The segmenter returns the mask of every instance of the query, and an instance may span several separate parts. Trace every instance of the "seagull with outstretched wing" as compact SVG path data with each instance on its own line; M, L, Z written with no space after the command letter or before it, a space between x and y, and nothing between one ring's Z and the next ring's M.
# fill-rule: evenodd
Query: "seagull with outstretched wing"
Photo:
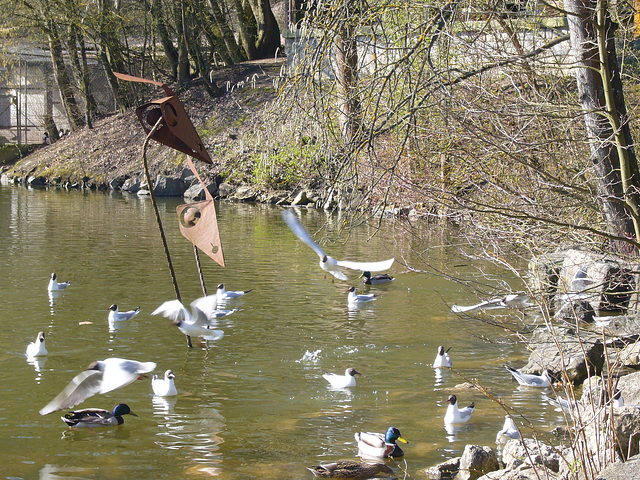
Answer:
M340 280L348 280L347 276L341 271L340 267L361 271L381 271L389 269L395 260L394 258L377 262L365 262L343 261L337 260L327 255L321 247L313 240L311 236L305 228L299 221L296 215L290 210L282 210L282 216L287 225L298 238L308 245L317 253L320 258L320 266L324 271L329 273Z

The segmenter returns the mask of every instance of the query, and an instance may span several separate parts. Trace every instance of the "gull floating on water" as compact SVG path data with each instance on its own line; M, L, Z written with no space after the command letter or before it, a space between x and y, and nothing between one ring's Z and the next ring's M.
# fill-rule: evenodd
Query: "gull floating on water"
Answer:
M165 396L174 396L178 395L177 389L175 385L175 376L172 370L166 370L164 375L164 379L156 377L158 376L154 374L151 381L152 389L155 395L164 397Z
M501 430L497 433L496 438L496 444L505 443L511 439L520 439L521 437L520 433L516 427L515 423L509 414L505 416L505 421Z
M348 280L347 276L341 271L340 267L369 272L386 270L390 268L395 259L393 258L384 261L374 262L364 262L342 261L337 260L327 255L324 251L312 238L306 229L299 221L295 213L289 210L282 210L282 217L294 234L301 240L312 248L317 253L320 258L320 266L324 271L329 273L340 280Z
M549 387L552 382L548 370L544 370L541 375L529 374L521 372L507 365L504 365L505 369L507 369L519 384L525 386L542 388Z
M80 403L86 399L98 393L103 394L121 387L128 385L145 373L153 371L157 365L153 362L141 362L118 358L109 358L102 361L94 361L82 372L74 377L58 396L39 411L42 416L61 409L70 408Z
M58 292L63 290L67 288L70 284L67 280L67 282L58 283L56 274L55 272L51 274L51 277L48 284L48 291L51 292Z
M227 291L223 283L220 283L217 287L216 296L219 301L224 301L234 299L243 296L252 290L240 291Z
M133 310L123 312L119 312L117 304L112 304L109 308L108 321L111 322L120 321L124 321L129 320L134 317L138 314L140 310L139 306Z
M473 402L468 406L461 409L458 408L458 401L456 395L450 395L447 401L449 404L446 412L444 418L444 423L449 425L454 424L458 424L467 423L470 419L473 412L475 408L475 403Z
M454 305L451 308L452 312L459 313L477 310L486 310L504 308L521 308L529 306L529 296L525 294L507 294L505 296L481 302L477 304L468 306Z
M184 334L191 337L201 337L207 340L217 340L223 337L223 331L215 329L210 323L213 320L224 317L233 313L237 309L229 310L219 310L216 308L217 304L217 295L211 295L206 297L202 297L193 301L190 306L192 311L190 313L179 300L174 300L165 302L152 312L152 315L161 314L167 318L171 319L173 324Z
M344 375L342 375L331 373L325 373L322 375L325 380L330 383L332 387L337 388L341 388L352 387L356 386L355 375L362 375L353 368L347 368Z
M368 432L357 432L354 436L358 446L358 456L366 458L373 458L402 457L404 454L403 450L398 446L396 442L409 443L401 435L400 431L395 427L389 427L385 434Z
M379 274L372 276L370 271L364 271L361 275L364 285L377 285L386 284L391 282L395 279L390 275L385 273L383 274Z
M565 412L570 413L576 409L578 405L578 402L574 400L570 401L559 396L556 398L546 397L551 405Z
M31 358L40 356L44 356L49 355L45 345L45 336L44 332L39 332L36 338L35 342L30 342L26 349L26 353L27 357Z
M118 404L112 412L102 409L91 408L73 411L66 414L60 418L71 428L77 428L81 427L88 428L92 428L122 425L124 422L122 415L128 414L138 416L131 411L129 406L125 404Z
M432 366L434 368L452 368L453 366L452 361L448 353L451 347L445 351L443 345L438 347L437 355Z
M377 297L377 294L356 294L355 287L350 287L348 290L348 304L351 306L355 306L361 303L369 302L376 299L374 298Z

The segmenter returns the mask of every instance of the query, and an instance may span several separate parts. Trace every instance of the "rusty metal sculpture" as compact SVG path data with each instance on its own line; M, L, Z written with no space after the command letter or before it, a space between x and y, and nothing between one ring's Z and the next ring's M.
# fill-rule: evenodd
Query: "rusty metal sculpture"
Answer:
M197 203L178 205L177 210L181 234L194 244L194 253L204 296L207 294L198 254L198 247L224 268L225 262L217 222L217 217L213 198L198 173L190 157L198 159L209 164L213 163L204 145L176 94L167 86L159 82L114 72L115 76L124 81L148 83L163 87L166 97L143 104L136 109L136 113L147 135L143 148L143 165L153 205L177 299L181 300L178 286L152 188L146 157L146 151L149 140L152 139L186 154L188 166L202 186L205 193L205 200ZM191 339L187 334L187 345L192 348Z
M115 73L116 77L126 81L148 83L163 87L166 97L143 104L136 109L136 113L144 130L153 139L188 155L187 164L205 190L205 200L196 203L177 206L181 234L222 266L225 266L223 251L219 235L216 212L213 199L189 157L192 157L212 165L212 161L178 97L169 87L162 83L125 74ZM157 130L152 129L162 119Z

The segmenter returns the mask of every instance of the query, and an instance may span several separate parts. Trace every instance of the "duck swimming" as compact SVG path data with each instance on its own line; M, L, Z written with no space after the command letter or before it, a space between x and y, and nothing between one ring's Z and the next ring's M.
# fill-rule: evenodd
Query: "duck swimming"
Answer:
M26 352L27 357L32 357L45 356L49 354L45 346L45 336L44 332L39 332L35 341L30 343L27 347Z
M403 450L398 446L396 442L409 443L401 435L400 431L395 427L389 427L385 434L380 433L362 432L355 433L355 439L359 448L358 456L372 458L402 457L404 454Z
M366 285L377 285L386 284L391 282L395 279L388 274L379 274L372 276L370 271L365 271L360 275L363 279L363 283Z
M385 473L392 474L394 470L382 463L363 463L347 460L341 460L333 463L308 467L306 468L312 472L314 476L322 478L339 478L362 479L373 477L379 473Z
M155 395L160 396L173 396L178 395L174 380L175 376L172 370L166 370L163 380L159 378L154 374L151 381L152 389Z
M445 414L444 423L448 425L454 424L458 424L467 423L470 419L473 412L475 408L475 403L473 402L468 406L461 409L458 408L458 401L456 395L451 395L447 401L449 405Z
M347 368L344 375L342 375L331 373L326 373L322 375L325 380L330 383L332 387L337 388L341 388L352 387L356 386L355 375L362 375L353 368Z
M71 428L93 428L120 425L124 423L123 415L128 414L138 416L131 411L129 406L125 404L118 404L112 412L102 409L89 408L70 412L60 418Z

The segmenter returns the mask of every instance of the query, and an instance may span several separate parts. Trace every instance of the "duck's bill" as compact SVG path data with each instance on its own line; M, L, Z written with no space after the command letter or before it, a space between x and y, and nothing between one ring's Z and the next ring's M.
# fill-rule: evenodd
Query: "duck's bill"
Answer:
M409 442L405 439L403 437L399 437L398 436L397 441L399 441L403 443L408 444Z

